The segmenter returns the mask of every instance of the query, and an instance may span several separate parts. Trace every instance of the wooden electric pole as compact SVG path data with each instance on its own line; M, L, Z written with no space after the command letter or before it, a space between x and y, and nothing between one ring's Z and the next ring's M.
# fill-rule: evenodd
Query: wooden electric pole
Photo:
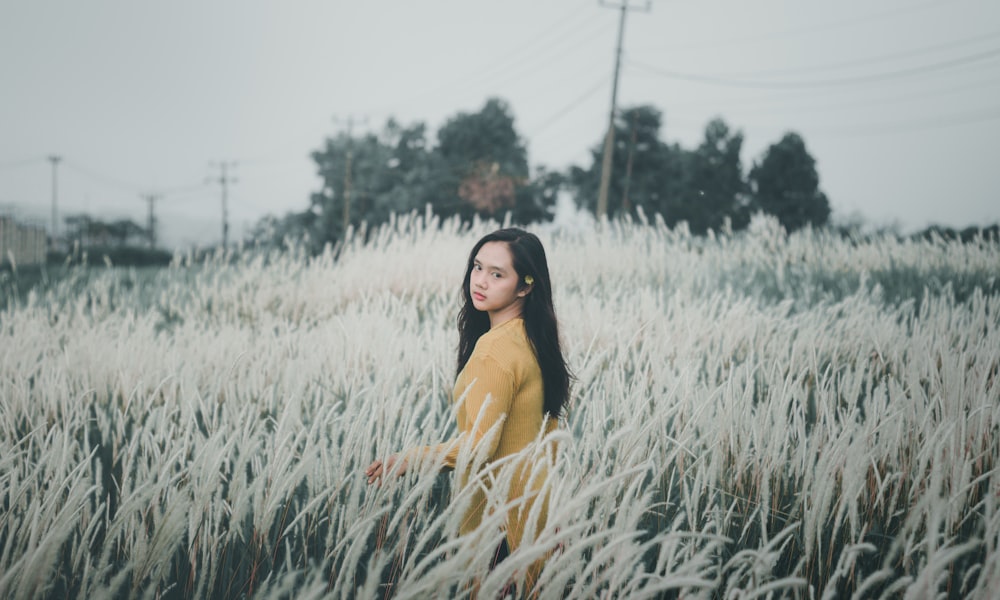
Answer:
M608 196L612 166L612 161L614 145L614 124L617 107L617 96L624 26L627 12L631 9L638 9L647 12L651 9L651 1L647 0L644 6L640 9L634 6L629 5L628 0L624 0L618 5L600 0L600 5L620 8L620 16L615 58L615 64L608 129L605 138L602 163L601 178L597 205L595 216L599 219L607 215L608 207Z
M51 248L56 250L58 231L58 222L57 199L58 195L57 186L57 168L60 161L62 160L60 156L54 155L50 155L47 159L51 162L52 168L52 181L51 224Z
M343 231L346 232L350 224L351 190L351 175L353 152L349 149L346 154L346 162L344 180L344 196L343 219Z
M155 236L156 221L154 209L154 203L162 197L159 195L150 193L141 196L148 204L147 235L150 249L155 249L156 235Z
M352 136L355 119L353 116L348 116L346 120L347 145L348 147L346 154L344 180L343 232L346 233L350 225L351 199L352 189L353 138ZM361 124L367 124L367 118L361 119ZM341 119L333 118L336 124Z
M219 176L215 180L220 184L221 190L222 218L222 247L226 248L228 244L229 221L228 220L228 200L227 196L228 192L228 184L238 181L236 178L228 174L228 169L237 165L237 161L218 161L210 163L211 166L219 168Z

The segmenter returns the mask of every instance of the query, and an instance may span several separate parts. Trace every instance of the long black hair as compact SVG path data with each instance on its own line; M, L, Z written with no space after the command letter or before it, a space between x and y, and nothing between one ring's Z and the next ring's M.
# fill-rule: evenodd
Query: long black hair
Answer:
M477 310L473 305L469 282L475 259L482 246L489 242L504 242L510 250L513 266L518 278L518 290L528 287L525 278L530 276L533 280L531 291L523 298L522 315L527 336L532 346L542 374L544 390L544 412L553 418L558 418L568 398L571 375L562 354L559 338L557 320L553 309L551 282L544 249L539 239L533 234L518 228L508 228L495 231L481 238L471 251L462 285L464 304L458 316L459 342L456 372L460 373L467 363L480 336L491 328L488 312Z

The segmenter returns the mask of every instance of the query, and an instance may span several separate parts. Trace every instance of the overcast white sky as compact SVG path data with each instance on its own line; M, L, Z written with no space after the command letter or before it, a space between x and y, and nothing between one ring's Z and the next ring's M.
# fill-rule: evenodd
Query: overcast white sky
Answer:
M426 122L432 135L449 116L478 110L491 95L509 102L533 164L556 168L590 164L588 149L598 144L607 123L619 12L594 0L423 0L258 2L173 0L169 2L9 0L0 5L0 211L49 226L52 200L50 155L58 155L59 215L87 212L104 219L127 217L146 223L145 193L165 193L156 206L161 239L170 245L217 242L221 236L220 186L206 185L214 161L238 161L230 194L231 238L237 238L264 214L306 209L309 194L321 185L309 154L353 120L355 132L380 129L390 115L405 123ZM874 224L898 223L906 232L934 223L959 227L1000 221L1000 2L994 0L842 0L833 3L790 0L653 0L651 11L628 13L618 104L651 104L664 111L663 139L693 149L710 119L718 115L745 134L744 170L787 131L797 131L806 141L837 219L858 213Z

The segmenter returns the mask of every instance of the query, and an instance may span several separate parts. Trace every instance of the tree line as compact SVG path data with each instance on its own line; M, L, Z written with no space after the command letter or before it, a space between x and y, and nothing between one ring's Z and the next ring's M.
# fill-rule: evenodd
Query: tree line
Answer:
M477 112L460 113L444 122L431 144L425 123L405 126L390 118L380 132L354 136L342 133L327 139L321 148L311 153L323 186L311 194L308 209L262 220L255 228L256 239L280 241L288 236L306 237L316 249L342 238L346 227L357 227L364 221L371 227L387 221L390 214L424 209L427 205L441 218L503 217L509 212L513 222L522 224L552 220L558 193L569 192L580 207L595 211L604 145L596 142L588 166L572 166L561 172L539 166L532 177L525 141L517 133L511 107L502 99L492 98ZM622 109L617 116L607 216L614 218L642 211L647 215L660 214L670 227L685 221L695 235L727 227L737 231L749 225L750 215L759 211L776 216L789 232L807 225L820 226L829 221L830 204L820 188L815 163L800 135L789 133L770 146L746 173L740 160L744 135L717 118L706 125L703 142L689 150L661 139L662 113L649 104Z
M47 252L46 262L55 264L78 263L88 256L92 264L103 264L105 256L113 265L154 266L162 266L170 263L172 252L162 248L155 247L155 231L141 226L131 219L103 220L84 213L65 215L61 240L51 245Z

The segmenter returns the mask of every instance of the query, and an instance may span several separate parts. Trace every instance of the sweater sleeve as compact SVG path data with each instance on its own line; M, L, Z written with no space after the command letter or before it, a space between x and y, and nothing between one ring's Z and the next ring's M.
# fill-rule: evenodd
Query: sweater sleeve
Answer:
M468 436L464 443L470 443L474 453L484 459L490 459L496 452L500 437L500 431L492 431L495 427L502 428L512 405L515 389L515 378L512 372L506 368L490 355L479 357L473 356L465 367L467 380L471 382L464 392L466 423L463 428L463 435Z
M434 459L439 460L444 468L456 468L459 452L465 446L470 446L473 453L488 458L495 453L499 439L499 430L486 438L492 428L504 420L509 412L515 390L515 379L512 373L491 356L478 357L474 355L464 369L465 379L471 382L466 389L461 391L464 396L464 422L459 423L461 431L456 438L442 443L414 448L404 453L403 458L409 461ZM488 445L482 446L484 439Z
M439 460L442 467L449 469L455 468L460 447L461 447L464 434L460 434L457 438L441 443L427 446L423 446L412 448L402 453L402 457L406 462L429 460Z

